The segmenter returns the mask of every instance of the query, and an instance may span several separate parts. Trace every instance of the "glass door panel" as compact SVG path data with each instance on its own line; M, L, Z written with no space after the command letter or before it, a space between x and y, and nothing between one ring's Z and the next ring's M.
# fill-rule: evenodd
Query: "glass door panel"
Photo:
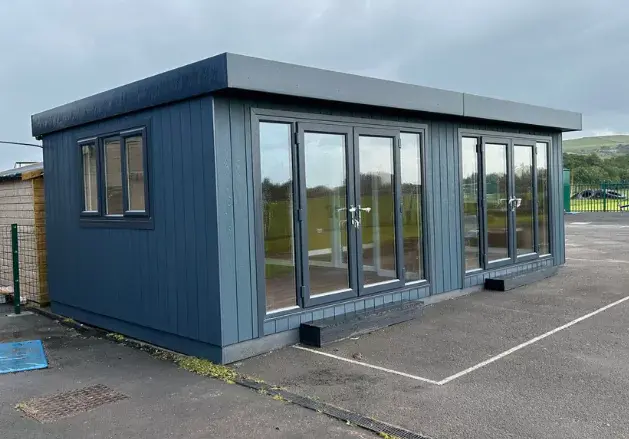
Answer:
M352 266L355 260L355 240L353 233L352 218L348 211L353 204L353 186L349 177L352 167L350 161L351 142L350 131L342 127L304 126L301 130L299 146L302 150L300 157L302 174L301 197L302 251L304 282L307 292L304 298L305 303L311 305L321 302L340 299L339 295L354 295L356 291L352 277Z
M484 183L486 206L486 258L488 263L510 259L510 209L508 161L508 143L484 143Z
M534 238L535 234L534 221L534 197L533 178L534 170L533 165L534 149L534 145L526 145L514 144L513 149L513 163L514 191L512 204L511 208L515 215L515 247L517 256L533 254L535 251Z
M550 216L549 203L548 159L548 143L544 142L536 142L536 187L537 197L538 243L538 254L545 255L550 253L550 233L549 220Z
M402 216L402 233L404 269L404 277L406 282L413 282L425 279L424 267L422 198L423 194L422 161L422 145L420 133L400 133L400 181Z
M359 203L356 207L359 221L359 233L362 249L361 284L366 287L373 285L398 279L397 266L396 202L396 192L394 148L396 137L383 137L363 135L358 135L358 185L360 193L358 197Z
M259 128L260 164L260 172L262 191L262 231L264 242L264 270L267 312L274 312L297 306L295 258L294 242L293 187L293 133L291 124L283 123L261 122Z
M462 186L463 208L463 226L465 271L470 271L482 268L481 249L481 242L482 238L480 217L482 212L482 207L479 203L480 197L480 189L481 185L479 176L478 143L478 138L472 137L463 137L461 142L462 154Z

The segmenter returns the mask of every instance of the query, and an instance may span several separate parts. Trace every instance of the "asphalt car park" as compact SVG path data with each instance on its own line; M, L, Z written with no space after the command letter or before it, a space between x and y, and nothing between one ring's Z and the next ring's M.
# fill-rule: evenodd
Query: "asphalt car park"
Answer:
M566 217L566 264L554 277L504 293L480 291L454 299L435 302L427 306L422 318L357 337L336 342L321 349L293 346L242 362L236 366L244 373L254 375L295 393L317 399L434 438L503 437L560 438L608 438L629 437L629 422L624 415L629 398L629 214L597 214L593 215L571 215Z

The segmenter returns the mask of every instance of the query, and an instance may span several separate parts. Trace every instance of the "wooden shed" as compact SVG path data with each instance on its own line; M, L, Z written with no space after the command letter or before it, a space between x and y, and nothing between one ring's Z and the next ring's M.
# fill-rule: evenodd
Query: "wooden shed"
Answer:
M49 303L48 295L44 195L44 179L43 162L19 167L0 172L0 294L13 294L13 279L11 225L17 224L21 293L21 298L44 305Z

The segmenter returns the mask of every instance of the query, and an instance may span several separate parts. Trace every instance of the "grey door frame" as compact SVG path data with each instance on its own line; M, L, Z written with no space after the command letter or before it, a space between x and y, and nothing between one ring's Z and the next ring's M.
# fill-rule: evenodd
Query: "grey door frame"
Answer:
M259 134L259 122L291 123L293 140L293 165L294 225L296 231L300 229L298 215L298 208L300 200L298 152L298 124L308 124L350 127L354 129L394 130L400 133L412 133L420 135L421 183L422 189L421 206L423 269L423 279L403 283L401 288L390 287L391 290L410 288L429 287L430 294L434 294L431 281L434 277L435 266L432 256L434 252L434 243L429 233L428 223L432 216L433 195L428 189L429 174L426 162L431 139L429 125L420 121L416 122L390 119L376 119L356 116L323 114L310 111L300 111L288 110L271 105L264 107L247 105L251 135L246 137L250 143L252 155L254 198L254 206L261 206L261 200ZM297 306L267 313L265 305L264 256L264 245L260 215L254 211L254 222L256 234L255 245L257 281L258 325L260 333L264 331L263 326L265 321L297 312L304 309L316 307L317 303L310 303L307 307L302 298L304 296L301 263L303 250L300 236L295 236L296 280ZM335 295L333 301L343 301ZM364 294L377 294L375 290Z
M363 255L363 241L362 226L357 229L357 238L358 246L356 250L359 254L357 261L358 267L359 295L366 295L401 287L404 283L403 248L401 213L402 208L401 199L401 175L400 152L400 130L354 127L354 157L355 199L358 204L361 196L360 155L360 136L371 137L390 138L392 142L394 182L394 218L396 279L371 285L365 285Z
M461 265L462 281L464 285L466 276L492 269L508 266L523 262L539 259L539 222L538 209L539 197L537 191L537 142L546 143L546 154L547 172L553 172L550 166L550 151L553 144L552 137L545 135L535 135L506 132L459 128L458 133L458 143L462 146L462 137L469 137L477 139L477 169L479 189L478 204L480 212L479 219L480 249L481 268L465 271L465 240L461 244ZM487 264L487 229L486 206L485 169L485 156L483 146L483 139L497 139L508 140L513 144L526 145L533 144L533 174L534 218L534 243L535 253L519 256L513 254L502 264ZM547 195L550 208L549 229L553 227L554 219L552 210L553 200L553 195L550 191ZM458 172L461 177L463 170L462 151L459 147L460 164ZM460 211L464 212L463 192L460 188ZM462 237L464 234L464 223L462 214L460 227ZM552 249L554 236L550 235L549 248ZM541 256L545 258L551 256L553 252ZM509 237L510 241L516 239Z
M298 164L298 187L299 193L298 220L300 232L300 246L301 251L300 258L301 283L300 288L303 307L310 307L346 299L358 296L359 284L357 269L358 236L349 216L349 208L356 205L355 198L356 194L354 173L355 175L354 141L353 130L351 126L337 125L314 122L297 122L297 141L296 156ZM345 136L345 158L346 198L347 220L345 224L348 246L348 272L349 288L320 294L314 296L310 295L310 273L308 249L309 249L307 197L305 168L305 133L321 133Z
M532 140L517 139L513 139L512 144L512 151L514 151L516 146L531 147L532 169L531 182L533 214L532 224L533 232L533 252L521 255L517 255L517 209L513 211L514 219L514 228L513 232L514 238L514 252L515 263L525 262L539 258L539 240L538 233L539 229L538 224L537 201L538 196L536 188L537 184L536 149L536 142ZM513 188L512 195L515 196L515 169L513 169L512 181ZM512 168L513 168L514 152L512 152Z
M483 136L481 139L481 151L482 171L481 175L482 185L482 198L484 202L482 206L483 224L486 226L481 230L483 237L484 249L485 247L483 262L486 269L492 269L514 264L515 262L515 241L514 243L515 216L511 204L513 197L513 152L511 139L504 137L497 137ZM505 146L505 153L507 188L506 211L507 213L507 258L504 258L492 261L489 260L489 234L486 183L487 174L486 163L486 144L496 144Z

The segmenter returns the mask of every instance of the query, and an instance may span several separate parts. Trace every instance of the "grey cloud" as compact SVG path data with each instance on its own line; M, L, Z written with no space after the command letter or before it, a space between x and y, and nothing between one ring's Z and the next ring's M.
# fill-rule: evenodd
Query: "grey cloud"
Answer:
M629 9L623 0L448 0L319 0L305 1L283 0L128 0L53 0L22 0L18 2L0 2L0 52L3 56L0 66L0 138L31 142L29 124L32 113L224 51L230 51L379 77L539 104L582 111L586 133L629 131L628 31ZM0 148L0 168L10 167L13 161L37 158L38 150Z

